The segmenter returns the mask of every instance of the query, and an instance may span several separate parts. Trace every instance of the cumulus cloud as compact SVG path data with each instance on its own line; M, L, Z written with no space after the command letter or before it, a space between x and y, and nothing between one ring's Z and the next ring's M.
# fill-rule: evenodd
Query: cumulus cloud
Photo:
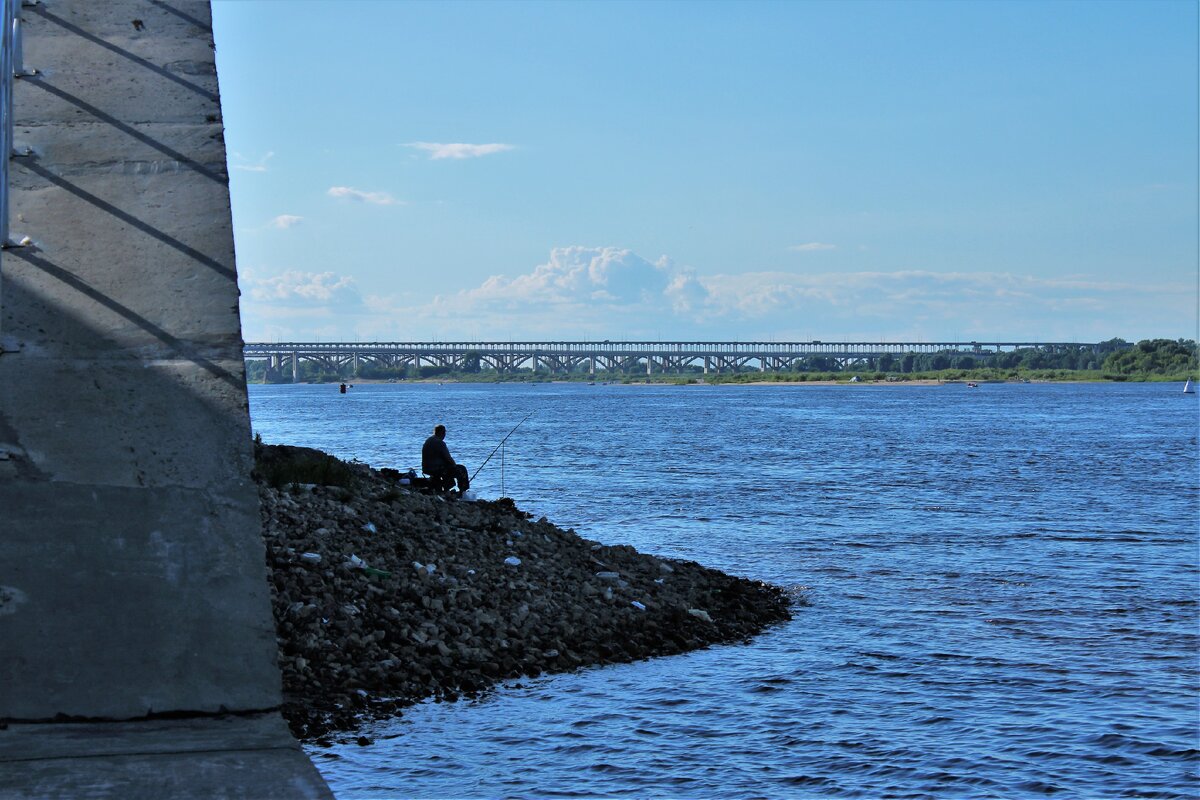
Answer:
M328 195L335 198L381 205L396 205L400 202L386 192L380 191L366 191L344 186L334 186L327 191Z
M793 245L788 248L790 251L801 252L807 252L824 251L837 249L837 245L821 242L810 242L802 244Z
M411 142L404 146L428 152L431 160L475 158L514 149L514 145L499 143L478 144L458 143Z
M436 296L360 296L352 278L334 273L287 272L263 278L242 276L248 341L261 329L278 338L330 337L339 325L345 338L553 339L862 340L1011 339L1077 341L1178 335L1171 320L1194 318L1192 286L1096 280L1087 276L1043 277L1017 273L937 272L921 270L820 273L792 271L713 272L704 274L663 257L648 259L627 248L573 246L553 249L545 261L515 275L494 275L472 287ZM1151 320L1165 320L1160 331Z
M304 218L296 215L283 214L277 216L270 221L271 226L278 229L285 230L299 224Z

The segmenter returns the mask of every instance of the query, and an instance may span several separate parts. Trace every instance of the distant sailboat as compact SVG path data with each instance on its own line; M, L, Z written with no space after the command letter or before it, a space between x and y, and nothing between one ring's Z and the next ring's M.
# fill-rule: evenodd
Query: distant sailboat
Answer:
M1190 378L1186 380L1184 388L1184 393L1195 393L1195 389Z

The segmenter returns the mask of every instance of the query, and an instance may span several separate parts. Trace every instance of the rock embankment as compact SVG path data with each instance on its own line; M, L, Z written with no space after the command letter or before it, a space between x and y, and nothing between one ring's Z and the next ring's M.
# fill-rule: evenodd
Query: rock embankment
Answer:
M603 545L520 511L507 498L496 502L456 500L398 485L393 478L360 464L347 464L312 449L256 445L265 541L285 694L284 714L297 737L320 740L334 730L350 730L364 718L395 714L398 708L431 697L445 699L472 696L501 680L683 652L716 643L741 640L789 616L787 596L777 587L725 574L689 561L655 558L623 545Z

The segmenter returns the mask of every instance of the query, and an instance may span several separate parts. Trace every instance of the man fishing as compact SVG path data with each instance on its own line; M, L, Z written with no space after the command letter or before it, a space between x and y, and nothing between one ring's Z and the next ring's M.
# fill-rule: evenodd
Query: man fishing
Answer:
M445 425L437 424L432 434L424 443L422 450L422 472L430 476L435 490L444 491L452 488L456 481L460 494L464 493L469 489L470 481L467 469L454 461L444 441L446 430Z

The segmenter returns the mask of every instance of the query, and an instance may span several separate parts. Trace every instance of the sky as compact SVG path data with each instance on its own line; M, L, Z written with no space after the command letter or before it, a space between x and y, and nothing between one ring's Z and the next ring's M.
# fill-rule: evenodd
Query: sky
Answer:
M216 0L212 3L245 341L719 340L724 341L1093 341L1197 337L1200 269L1197 2L1118 2L866 2L399 2Z

